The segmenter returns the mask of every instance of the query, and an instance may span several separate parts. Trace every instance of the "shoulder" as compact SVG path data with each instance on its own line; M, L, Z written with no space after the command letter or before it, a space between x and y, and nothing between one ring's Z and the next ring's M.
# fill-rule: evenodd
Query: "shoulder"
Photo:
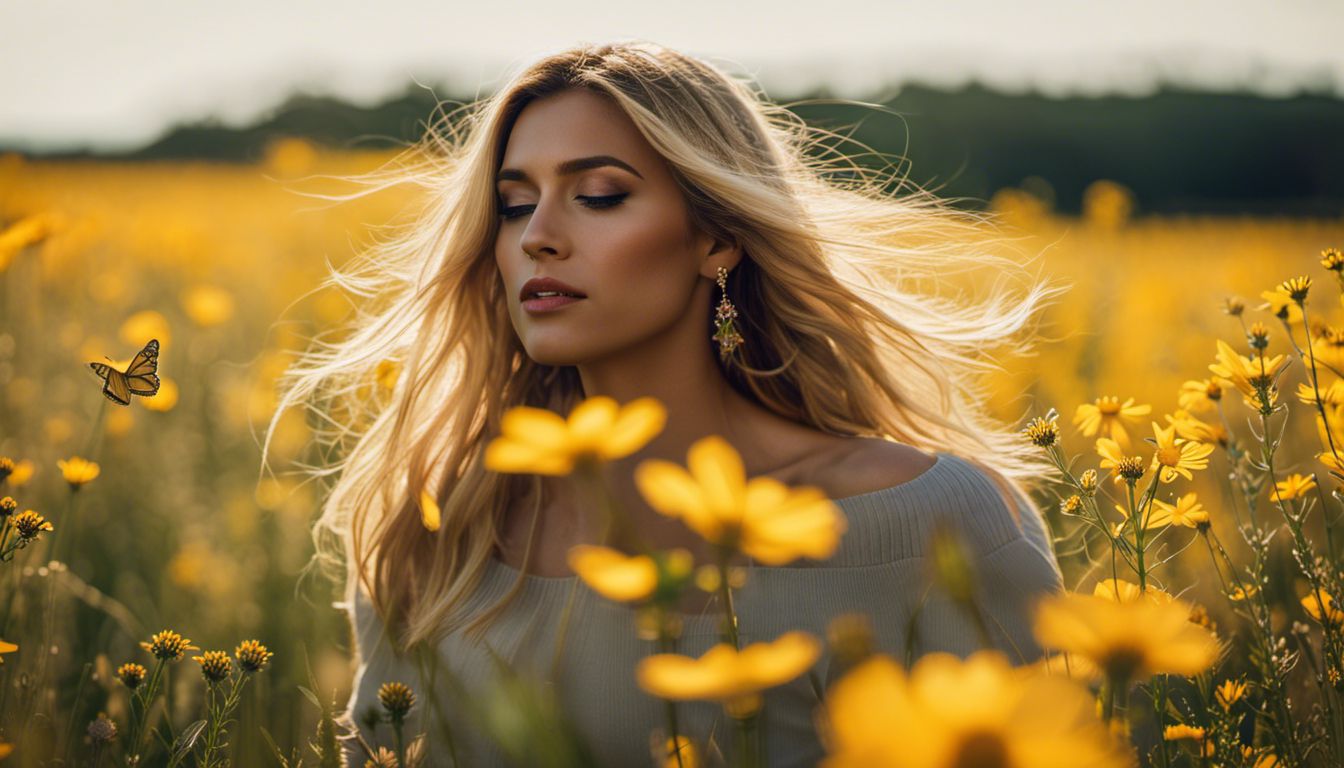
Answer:
M865 494L889 488L913 480L932 468L938 458L912 446L881 438L859 437L838 437L817 453L807 479L808 484L822 488L829 498L835 499Z

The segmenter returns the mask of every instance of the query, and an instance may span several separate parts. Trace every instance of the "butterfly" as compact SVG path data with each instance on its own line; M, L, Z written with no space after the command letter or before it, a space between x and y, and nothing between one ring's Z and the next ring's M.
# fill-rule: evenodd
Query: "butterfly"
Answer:
M97 375L106 381L102 391L105 396L121 405L130 405L130 395L154 396L160 389L160 379L156 373L159 350L159 343L157 339L152 339L132 359L125 371L119 371L108 364L90 361L89 365Z

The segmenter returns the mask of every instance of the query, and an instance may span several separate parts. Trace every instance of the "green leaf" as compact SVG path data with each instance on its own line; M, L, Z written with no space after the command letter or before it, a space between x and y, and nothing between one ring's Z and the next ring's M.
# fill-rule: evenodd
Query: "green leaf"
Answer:
M190 724L177 738L171 750L171 756L168 767L173 768L179 764L191 751L194 745L207 724L206 720L202 719Z

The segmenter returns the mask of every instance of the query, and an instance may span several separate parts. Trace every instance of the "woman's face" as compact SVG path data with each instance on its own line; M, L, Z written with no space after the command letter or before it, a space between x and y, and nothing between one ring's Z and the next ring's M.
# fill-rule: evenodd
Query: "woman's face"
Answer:
M676 324L689 321L693 295L711 239L695 236L689 224L686 200L662 157L650 146L623 112L601 95L575 88L532 101L522 110L509 136L498 178L500 220L494 255L503 281L511 320L530 358L547 366L591 363L650 340ZM533 277L553 277L586 296L545 312L519 294L526 282Z

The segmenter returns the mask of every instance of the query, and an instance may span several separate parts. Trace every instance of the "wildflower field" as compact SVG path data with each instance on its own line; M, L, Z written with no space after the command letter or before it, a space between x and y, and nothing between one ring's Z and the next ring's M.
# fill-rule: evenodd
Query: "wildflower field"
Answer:
M1344 500L1344 220L1142 217L1120 186L1101 180L1089 189L1083 218L1058 217L1025 192L1003 189L992 201L1045 275L1074 284L1047 313L1036 353L994 350L1002 370L987 380L991 408L1066 470L1067 484L1040 493L1069 593L1042 604L1034 626L1048 658L1018 670L989 650L964 660L932 654L911 667L864 650L862 617L839 623L828 639L798 633L743 648L726 620L723 645L699 660L675 655L675 631L655 620L681 589L731 590L730 549L772 564L825 555L844 532L825 499L788 497L798 516L773 528L769 509L721 519L688 502L701 479L673 464L652 466L639 483L651 503L724 548L725 560L696 567L677 552L630 556L596 547L572 552L571 565L596 592L647 610L666 649L636 671L650 696L722 700L741 728L738 762L760 760L750 741L761 691L802 674L821 653L843 655L853 670L830 691L816 724L835 765L993 766L1114 765L1328 766L1344 764L1344 621L1339 522ZM294 193L350 191L312 176L370 170L387 155L328 152L299 140L283 140L257 165L40 161L0 155L0 761L7 765L341 765L331 713L345 707L353 674L349 630L334 589L308 567L322 487L296 470L325 461L312 442L315 414L283 413L264 469L259 441L276 405L276 378L307 341L339 327L353 303L321 280L413 208L398 188L339 205ZM424 751L404 719L419 706L415 680L385 681L382 716L396 724L396 743L368 745L372 765L452 764ZM630 438L658 430L658 403L617 404L592 400L588 419ZM119 404L101 390L154 356L158 392ZM492 445L493 470L542 471L524 430ZM590 434L548 446L567 454L545 465L583 474L606 448ZM670 722L660 765L710 762ZM735 466L732 446L705 442L690 465ZM567 422L531 413L513 422L564 435ZM398 365L386 360L368 386L393 389ZM551 755L551 765L581 764L580 753ZM433 499L424 499L425 527L438 526Z

